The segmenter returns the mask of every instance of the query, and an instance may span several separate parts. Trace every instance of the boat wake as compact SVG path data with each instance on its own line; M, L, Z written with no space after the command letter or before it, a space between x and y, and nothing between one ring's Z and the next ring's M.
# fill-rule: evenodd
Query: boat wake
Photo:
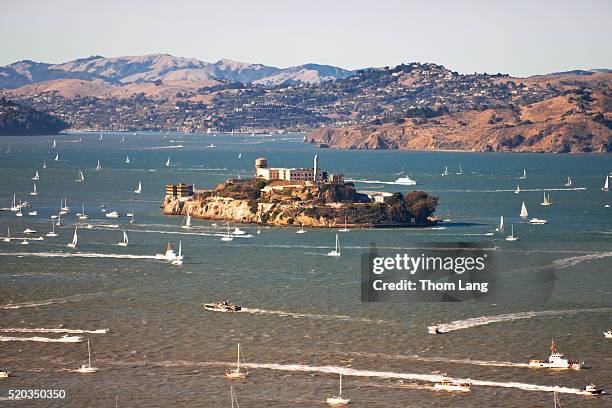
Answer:
M608 307L604 307L600 308L580 309L556 310L535 311L512 313L491 316L484 316L453 321L447 323L437 324L434 326L430 326L431 331L437 326L439 333L444 333L475 327L496 323L528 319L544 316L554 316L569 315L583 313L600 313L611 312L612 308Z
M553 266L554 266L560 269L571 267L581 263L593 260L604 259L612 256L612 252L604 252L600 253L597 253L577 256L560 259L553 262Z
M371 184L383 184L392 185L409 186L413 186L417 183L413 184L410 184L398 182L390 181L367 180L359 179L348 179L345 181L350 182L358 183Z
M52 305L78 301L95 298L95 297L105 295L109 295L109 293L116 293L125 291L130 289L128 288L122 288L114 291L108 292L95 292L91 293L79 294L74 295L60 298L54 298L50 299L17 303L2 305L0 305L0 309L10 310L15 309L28 308Z
M175 235L184 235L203 236L222 237L227 234L221 233L214 233L196 232L174 231L151 230L131 229L124 230L128 232L143 233L153 233ZM230 234L234 238L253 238L253 235L249 234L240 235Z
M181 144L178 145L164 146L162 146L146 147L134 149L135 150L157 150L176 149L182 148L185 146Z
M104 258L127 259L156 259L156 256L146 255L111 254L95 253L77 252L73 253L55 252L14 252L12 253L0 253L0 256L25 257L59 258Z
M381 354L357 352L352 352L347 354L365 357L378 358L402 359L416 361L437 363L435 362L446 363L459 364L483 366L494 367L511 367L530 368L529 364L525 363L504 362L498 361L475 360L467 359L458 359L439 357L425 357L414 355Z
M517 189L505 189L485 190L463 189L441 189L436 191L440 192L463 193L489 193L510 192L515 193ZM576 188L539 188L525 189L521 188L519 192L537 192L560 191L583 191L588 189L580 186Z
M104 334L109 333L109 329L98 329L92 330L76 329L54 328L5 328L0 330L0 332L7 333L57 333L80 334Z
M58 338L38 337L40 336L30 337L18 337L0 336L0 341L5 342L21 342L30 341L34 342L57 343L78 343L83 341L82 336L67 336Z
M371 323L390 323L383 320L376 319L362 318L353 317L342 315L326 315L316 314L298 313L274 310L269 310L253 308L248 308L242 307L240 311L241 312L256 314L262 314L275 315L285 317L299 318L314 319L333 320L352 321L359 321Z

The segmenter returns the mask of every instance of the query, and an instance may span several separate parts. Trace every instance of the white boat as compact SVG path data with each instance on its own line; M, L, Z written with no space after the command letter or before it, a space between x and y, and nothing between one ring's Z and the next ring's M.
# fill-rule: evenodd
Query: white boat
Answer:
M547 220L543 219L535 218L535 217L529 220L529 222L530 224L539 225L547 224Z
M565 184L565 187L572 187L573 183L572 179L568 175L567 180Z
M125 231L123 231L123 240L116 245L126 247L128 246L128 237Z
M407 185L414 185L418 184L413 180L409 178L405 172L402 172L403 176L396 179L394 183L396 184Z
M432 326L428 326L428 333L431 334L442 334L442 332L437 324Z
M102 167L99 160L97 160L97 165L95 170L97 171L101 171L102 169Z
M0 370L0 378L8 378L10 376L10 372L5 370Z
M242 155L242 153L239 153L238 158L239 159L241 159Z
M80 220L84 220L88 219L88 217L85 212L85 211L84 202L82 205L82 212L76 216Z
M61 211L56 217L57 220L55 225L60 226L61 226Z
M525 169L524 168L522 176L519 178L522 180L527 179L527 174Z
M29 245L29 242L27 238L25 238L19 243L22 245Z
M607 175L605 179L604 186L602 187L602 191L609 191L609 176Z
M130 155L126 156L125 164L126 162L126 164L130 164L130 160L129 156Z
M338 231L341 232L348 232L351 230L347 228L347 216L345 213L345 220L344 227L339 229Z
M328 252L327 256L338 257L342 256L341 255L340 247L339 242L339 238L338 234L336 234L336 238L335 249L329 252Z
M249 373L247 369L241 369L240 364L241 366L241 356L244 362L244 357L241 352L240 343L237 343L237 361L235 369L230 369L226 370L226 377L230 379L243 379L247 377Z
M37 181L40 179L38 171L36 171L34 177L33 175L32 180Z
M102 132L99 136L98 140L101 141L103 141L103 136Z
M10 227L7 227L7 233L6 237L3 238L3 241L9 243L10 243L11 239L10 234Z
M351 400L348 398L344 398L342 395L342 375L340 372L339 387L339 393L337 396L333 396L329 397L326 399L326 403L330 405L345 405L349 404Z
M540 203L540 205L545 206L550 206L552 203L551 199L550 201L550 196L545 193L547 192L544 192L543 195L543 202Z
M166 167L169 167L171 164L171 157L169 156L165 164Z
M79 172L78 178L74 181L78 182L82 182L85 181L84 175L80 169L79 171L78 174Z
M33 230L29 228L27 228L22 232L25 234L31 234L36 233L36 230Z
M612 330L608 330L608 331L603 333L605 338L610 338L608 339L612 338Z
M189 229L192 228L191 219L191 217L189 213L188 212L185 218L184 223L181 227L185 229Z
M63 200L64 200L62 205L61 203L61 211L63 211L65 215L66 214L70 212L70 208L67 203L67 197L64 197Z
M156 254L155 257L157 259L169 261L173 261L177 256L175 252L174 252L170 243L168 241L167 246L165 253L161 254Z
M56 140L53 140L52 149L55 149L57 146Z
M596 386L592 383L589 384L579 389L578 394L581 395L599 395L603 393L604 389L605 388L600 388Z
M59 157L59 153L56 153L54 160L54 161L58 161L60 160Z
M22 217L23 215L22 210L21 212L21 208L14 214L18 217Z
M511 226L511 235L508 236L504 239L507 241L516 241L518 240L518 236L514 234L514 232L513 223Z
M466 382L448 381L443 381L434 384L434 389L452 392L471 392L471 384Z
M30 216L37 216L38 214L39 213L35 210L31 211L29 211L28 214Z
M504 220L503 216L500 216L500 221L499 226L496 228L496 232L499 232L504 231Z
M33 183L33 191L31 192L30 193L31 196L37 196L38 194L36 183Z
M108 218L119 218L120 216L120 214L116 211L113 211L105 213L105 216Z
M183 264L183 260L184 258L182 254L182 241L179 241L179 246L178 253L175 259L174 259L170 262L174 265L181 265Z
M528 212L524 200L522 203L520 214L519 214L521 218L527 218L528 216Z
M10 209L10 211L15 212L20 210L21 209L21 205L18 205L17 202L16 198L16 194L14 194L12 202Z
M238 227L235 227L233 231L232 232L233 235L245 235L246 233L246 232L242 230Z
M138 184L137 188L133 191L135 192L133 193L140 194L142 189L141 181L139 181Z
M529 361L529 367L536 368L566 369L582 369L584 365L584 362L574 361L570 361L569 359L565 358L564 354L558 352L556 343L553 338L551 345L549 357L547 361L541 360L537 360L533 359Z
M223 241L228 242L233 240L233 236L231 236L230 231L229 221L228 223L227 221L227 233L222 236L221 241Z
M88 352L88 362L85 364L83 364L77 369L75 371L82 374L89 374L94 373L98 371L98 368L93 366L91 360L91 353L90 342L88 338L87 342Z
M47 168L46 160L44 160L43 163L42 168L45 169Z
M216 146L212 143L207 147L211 148L215 148Z
M302 222L300 229L295 232L298 234L302 234L306 233L306 230L304 230L303 225L303 224Z
M463 175L464 173L461 163L459 166L459 170L455 173L458 175Z
M68 246L66 247L72 248L76 248L78 241L77 228L79 227L75 227L75 229L72 241L66 245Z
M517 185L515 190L514 192L515 194L519 194L520 192L520 186Z
M54 226L55 228L55 224L52 220L51 224L52 226L52 231L45 234L48 237L57 237L58 235L55 231Z
M448 170L448 166L445 166L444 172L440 175L444 176L448 176L449 174Z

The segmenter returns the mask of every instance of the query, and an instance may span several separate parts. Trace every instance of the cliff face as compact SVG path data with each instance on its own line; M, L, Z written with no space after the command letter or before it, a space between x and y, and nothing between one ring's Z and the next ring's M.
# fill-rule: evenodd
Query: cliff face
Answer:
M305 141L313 143L326 143L333 147L348 149L395 149L524 152L612 152L612 100L607 92L571 93L522 107L461 112L424 119L407 119L401 123L391 123L320 129L308 135Z

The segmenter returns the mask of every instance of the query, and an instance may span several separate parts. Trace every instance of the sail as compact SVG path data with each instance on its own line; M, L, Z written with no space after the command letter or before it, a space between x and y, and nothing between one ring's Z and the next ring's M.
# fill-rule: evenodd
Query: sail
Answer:
M75 228L75 230L71 244L71 246L76 247L78 242L77 228Z
M56 146L56 140L53 140L53 143L52 148L54 148L55 150Z
M523 201L521 209L520 216L524 218L528 216L528 212L524 201Z
M139 181L138 184L136 191L135 189L134 192L137 193L141 193L141 181Z
M609 190L609 176L606 176L606 177L603 188L602 189L602 190L607 191Z
M500 231L504 230L504 220L503 216L500 216L500 221L499 228L498 228Z
M56 154L55 159L54 157L54 161L59 161L59 154Z
M125 231L123 231L123 242L127 245L129 241L128 242L128 237Z
M96 170L99 171L103 168L102 167L99 160L97 162Z
M168 167L170 166L171 158L170 156L169 156L166 162L165 166Z
M126 161L125 161L128 165L130 163L130 159L129 156L126 156Z
M191 225L191 218L189 213L188 213L186 218L185 225L188 227L192 226Z

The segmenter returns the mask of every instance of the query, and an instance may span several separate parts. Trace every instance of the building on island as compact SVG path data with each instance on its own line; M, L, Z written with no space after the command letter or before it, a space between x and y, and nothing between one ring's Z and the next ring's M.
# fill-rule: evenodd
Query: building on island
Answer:
M362 191L358 191L358 193L367 195L373 202L380 203L386 203L393 195L392 193L381 191L376 191L364 190Z
M261 157L255 160L255 176L257 179L272 180L281 180L293 182L323 182L327 181L327 173L321 170L318 166L318 158L315 154L313 166L312 168L272 168L268 167L267 158ZM339 175L335 175L337 180Z
M166 195L180 198L189 197L193 196L194 192L193 185L188 185L184 183L177 184L166 184Z

